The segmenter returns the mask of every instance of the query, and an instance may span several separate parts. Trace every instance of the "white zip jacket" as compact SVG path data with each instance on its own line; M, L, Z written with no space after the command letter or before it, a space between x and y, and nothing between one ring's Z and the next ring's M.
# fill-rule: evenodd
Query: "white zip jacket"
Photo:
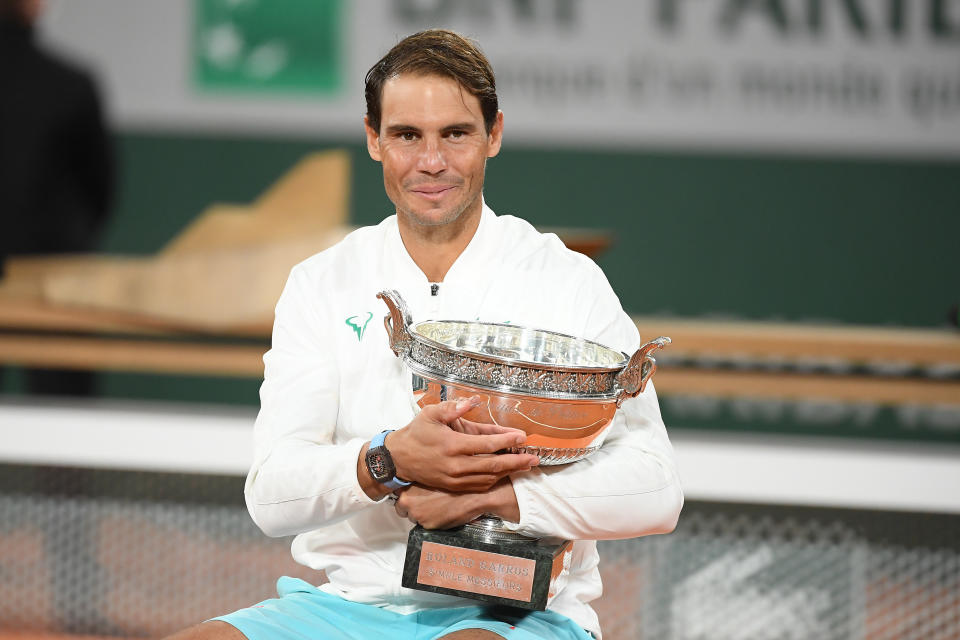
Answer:
M485 204L477 233L432 296L430 283L405 250L394 215L373 227L359 228L337 245L294 266L277 306L271 349L265 356L265 379L261 389L261 408L255 427L254 461L245 485L246 504L256 524L269 536L297 535L291 548L295 561L325 572L330 581L320 588L350 600L408 613L425 608L469 605L477 602L400 587L409 522L396 514L390 501L372 501L360 487L355 471L361 447L382 429L404 427L416 415L409 373L390 349L383 321L388 309L375 295L383 289L396 289L406 302L415 322L431 318L511 323L585 337L631 355L640 344L638 333L601 271L591 259L567 249L555 235L538 233L529 223L511 216L496 216ZM625 538L672 531L683 501L672 452L651 383L643 394L623 403L599 452L573 465L535 468L511 477L522 517L515 529L528 535L550 535L575 540L569 581L548 608L569 617L599 637L599 622L589 602L602 594L595 540Z

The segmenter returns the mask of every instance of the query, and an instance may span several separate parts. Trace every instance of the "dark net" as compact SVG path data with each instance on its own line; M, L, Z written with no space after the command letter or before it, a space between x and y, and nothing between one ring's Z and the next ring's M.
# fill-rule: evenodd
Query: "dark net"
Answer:
M671 535L600 543L604 594L597 604L606 639L818 639L960 640L960 516L893 513L690 502L685 506L678 529ZM251 522L242 503L242 478L5 465L0 466L0 630L36 630L131 637L157 637L274 595L276 577L290 574L318 584L324 575L294 564L289 555L290 539L267 539Z

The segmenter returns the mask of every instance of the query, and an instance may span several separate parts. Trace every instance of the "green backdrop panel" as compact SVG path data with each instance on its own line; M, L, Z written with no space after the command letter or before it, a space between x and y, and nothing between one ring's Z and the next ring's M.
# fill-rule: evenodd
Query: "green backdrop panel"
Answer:
M192 50L194 81L198 88L208 91L335 95L340 91L343 61L340 56L341 0L286 0L282 3L249 3L226 0L195 0Z
M892 160L648 151L634 152L509 149L488 164L486 199L500 213L516 213L537 225L606 228L615 234L615 243L599 260L626 309L633 313L851 323L880 325L935 326L943 324L948 310L960 297L957 240L960 234L960 160ZM332 146L321 140L306 141L159 136L131 133L120 138L123 192L105 240L105 250L121 253L154 253L211 202L249 203L304 154ZM353 156L351 219L356 224L374 224L390 212L379 169L359 143L346 146Z

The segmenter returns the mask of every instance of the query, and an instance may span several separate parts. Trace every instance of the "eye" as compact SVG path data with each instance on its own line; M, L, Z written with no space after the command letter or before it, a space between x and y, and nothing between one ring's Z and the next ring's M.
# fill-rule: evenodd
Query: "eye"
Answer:
M465 131L461 130L452 130L448 132L447 137L455 140L463 138L467 135Z
M415 132L410 131L400 132L399 137L400 139L407 142L414 141L417 137Z

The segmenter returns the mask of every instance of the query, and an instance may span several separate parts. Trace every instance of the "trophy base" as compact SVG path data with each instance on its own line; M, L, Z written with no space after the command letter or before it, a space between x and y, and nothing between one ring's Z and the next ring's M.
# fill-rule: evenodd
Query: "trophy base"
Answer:
M475 599L495 604L542 611L565 583L572 542L553 538L535 539L496 528L497 518L482 517L473 523L451 530L428 530L418 525L410 532L401 584L408 588Z

